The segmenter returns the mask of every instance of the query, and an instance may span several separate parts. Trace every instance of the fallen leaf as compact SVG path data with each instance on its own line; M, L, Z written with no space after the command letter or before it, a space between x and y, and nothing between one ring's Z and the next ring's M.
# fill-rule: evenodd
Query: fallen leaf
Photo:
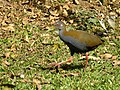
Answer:
M23 83L30 82L26 79L22 79L21 82L25 82Z
M30 20L26 17L24 17L22 21L23 24L25 25L29 23L28 21Z
M3 8L4 6L4 2L1 0L0 1L0 8Z
M9 62L5 60L4 62L3 60L3 64L9 66L11 64Z
M120 15L120 8L115 11Z
M58 10L54 10L54 11L51 10L49 11L51 15L56 16L58 16L59 15Z
M75 20L72 20L68 21L72 24L74 21Z
M56 65L58 63L54 62L51 62L53 63L48 64L49 69L50 68Z
M11 31L15 31L14 26L14 24L10 24L7 26L2 27L3 30Z
M109 24L114 30L115 28L115 22L113 18L109 17L108 18L107 20Z
M112 2L115 2L117 0L112 0Z
M35 83L36 84L38 89L36 90L41 90L41 85L39 80L37 79L33 79L33 83Z
M45 5L44 6L48 9L52 6Z
M80 0L73 0L73 3L78 5L79 3L80 5L79 1Z
M10 52L6 52L8 53L5 53L5 57L8 58L10 57Z
M117 39L120 39L120 36L116 36Z
M45 40L42 41L42 44L46 45L49 44L49 41L45 39Z
M67 5L69 4L65 4L63 7L64 9L69 10L71 8Z
M28 34L26 34L25 37L25 41L28 42L29 42Z
M110 42L109 45L111 45L115 46L116 44L114 42Z
M112 56L112 60L116 60L118 56Z
M69 76L77 76L81 74L78 72L74 73L65 74L61 75L64 77Z
M107 59L108 59L112 58L112 54L107 53L99 56L102 58Z
M89 56L88 56L89 59L96 60L96 61L101 59L99 58L101 57ZM82 59L86 58L86 56L82 56L82 57L79 58Z
M63 16L67 17L68 16L68 12L64 9L63 14Z
M113 63L114 66L119 65L120 65L120 61L118 60L114 60Z
M20 78L24 78L26 76L24 74L20 74Z
M105 24L102 18L101 20L100 18L99 22L100 24L103 28L104 29L107 31Z
M58 19L60 17L56 17L51 15L49 16L50 20Z

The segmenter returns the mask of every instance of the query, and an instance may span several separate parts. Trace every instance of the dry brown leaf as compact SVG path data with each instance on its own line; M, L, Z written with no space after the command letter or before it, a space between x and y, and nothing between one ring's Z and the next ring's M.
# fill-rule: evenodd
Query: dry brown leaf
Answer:
M41 34L41 37L51 37L51 35L49 34L43 33L45 34Z
M58 63L54 62L51 62L53 63L48 64L49 69L50 68L56 65Z
M1 0L0 1L0 8L4 7L4 2Z
M120 39L120 36L116 36L117 39Z
M26 79L22 79L21 82L28 82L28 80Z
M0 22L2 22L1 25L3 22L2 23L3 20L3 16L0 16Z
M52 15L49 16L50 20L58 19L60 17L50 16Z
M5 60L4 62L3 60L3 64L9 66L11 64Z
M63 16L67 17L68 15L67 9L66 11L64 8L63 15Z
M120 9L117 9L116 11L120 16Z
M108 16L107 19L108 22L110 26L114 29L115 29L115 20Z
M49 44L49 40L51 37L51 35L49 34L41 34L41 38L42 37L46 38L42 41L42 44Z
M47 5L43 5L48 9L52 6Z
M73 24L74 20L72 20L68 21L72 24Z
M77 76L81 73L77 72L75 73L64 74L62 75L63 77L70 76Z
M76 73L70 73L71 76L77 76L81 73L78 72Z
M15 31L14 26L14 24L10 24L7 26L2 27L3 30L11 31Z
M112 2L115 2L117 0L112 0Z
M6 17L5 15L4 17L4 21L2 17L2 20L1 25L4 27L8 25L7 23L6 25L6 19L5 21Z
M116 60L118 56L112 56L112 60Z
M10 52L6 52L8 53L5 53L5 57L8 58L10 57Z
M28 33L25 37L25 41L28 42L29 42Z
M46 45L49 44L48 40L44 40L43 39L42 44Z
M120 61L118 60L114 60L113 63L114 66L119 65L120 65Z
M50 17L49 15L50 20L54 20L55 18L55 17L50 15Z
M11 47L10 50L11 51L15 52L16 50L16 48L15 47Z
M28 20L30 20L26 17L24 17L22 21L22 23L26 25L27 23L28 25Z
M55 11L50 10L50 14L54 16L59 16L58 10L53 10Z
M105 24L103 19L100 19L98 20L100 24L103 28L104 29L107 31Z
M111 11L109 14L110 16L114 17L114 18L118 16L116 12Z
M108 44L115 46L113 45L117 45L115 43L111 42Z
M90 56L88 56L89 59L96 60L100 60L100 57ZM82 57L79 58L82 59L86 58L86 56L82 56Z
M24 74L20 74L20 78L24 78L26 76Z
M63 7L61 5L59 8L59 13L63 11Z
M33 84L34 82L37 86L38 90L41 90L41 85L39 80L38 79L34 79L33 77Z
M71 8L67 5L69 4L65 4L63 7L64 9L69 10Z
M102 58L107 59L108 59L112 58L112 54L107 53L99 56Z
M80 4L79 0L73 0L75 5L76 3L77 5Z

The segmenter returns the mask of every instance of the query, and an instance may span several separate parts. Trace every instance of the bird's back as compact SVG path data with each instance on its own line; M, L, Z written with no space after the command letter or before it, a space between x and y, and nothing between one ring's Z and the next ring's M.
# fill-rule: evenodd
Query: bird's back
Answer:
M88 32L82 31L76 31L73 30L69 31L63 31L61 38L64 42L69 44L70 47L70 44L75 47L81 50L82 51L89 51L91 49L92 50L93 49L102 43L101 39L97 36L93 34L89 34Z

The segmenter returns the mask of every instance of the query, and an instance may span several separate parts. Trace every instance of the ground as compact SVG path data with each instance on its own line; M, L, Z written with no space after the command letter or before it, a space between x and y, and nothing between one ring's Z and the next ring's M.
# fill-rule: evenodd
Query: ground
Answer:
M85 0L87 1L81 0L38 0L29 1L25 0L1 0L0 3L0 63L0 89L5 90L65 90L119 90L120 88L120 55L120 23L119 18L120 20L120 8L119 6L120 2L116 0L111 1L101 0ZM87 32L97 34L102 32L102 36L101 34L100 37L105 42L94 50L89 53L89 62L85 72L83 71L85 60L84 56L75 53L73 62L63 65L59 68L49 67L49 63L64 61L70 57L70 53L68 48L60 39L58 35L58 31L54 28L53 24L58 20L62 20L66 25L68 31L73 29L78 30L83 30ZM115 16L115 20L113 22L116 26L109 24L107 17L112 15ZM98 22L103 19L104 21L105 27ZM108 32L104 29L106 28Z

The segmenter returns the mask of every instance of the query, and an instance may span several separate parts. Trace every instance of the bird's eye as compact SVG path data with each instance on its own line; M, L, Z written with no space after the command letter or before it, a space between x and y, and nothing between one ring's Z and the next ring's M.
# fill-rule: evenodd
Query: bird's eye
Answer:
M64 24L60 24L61 28L63 25Z

